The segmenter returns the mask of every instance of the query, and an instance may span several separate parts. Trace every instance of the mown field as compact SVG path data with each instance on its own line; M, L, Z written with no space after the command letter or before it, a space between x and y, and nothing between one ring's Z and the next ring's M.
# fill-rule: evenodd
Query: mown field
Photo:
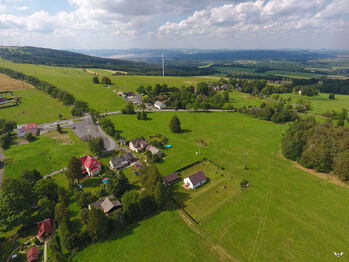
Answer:
M4 152L6 159L4 177L12 177L14 178L21 174L24 169L37 169L43 176L67 166L69 159L73 156L78 156L89 153L86 143L82 142L72 131L68 130L66 134L60 134L55 131L50 132L44 135L38 137L36 141L26 144L12 146Z
M58 115L62 114L64 118L68 118L72 117L70 112L70 108L65 106L60 102L52 98L48 95L35 89L35 88L21 81L10 78L6 75L0 74L0 91L13 91L13 95L16 97L22 97L21 103L17 106L8 108L4 108L0 109L0 117L9 120L15 120L19 124L31 122L41 123L54 121L58 119Z
M291 97L292 101L291 102L295 103L300 99L311 102L312 109L308 112L310 113L319 114L325 113L323 112L335 110L336 111L341 111L345 107L348 111L349 109L349 95L342 95L336 94L335 97L336 99L332 100L328 98L330 94L324 93L320 93L320 95L318 96L306 97L308 96L301 96L297 94L293 93L290 93L286 94L279 94L281 98L282 97L286 98Z
M155 257L159 261L202 261L233 260L244 261L337 261L332 251L341 251L348 252L349 237L346 232L349 209L349 192L347 188L330 183L300 169L280 155L280 135L285 126L251 118L237 113L177 113L182 123L183 134L171 134L168 127L169 120L175 113L149 113L151 120L139 121L136 117L120 115L111 117L117 128L123 130L122 135L129 139L142 135L146 136L159 133L167 137L173 148L165 151L166 155L165 162L158 165L161 173L165 175L179 168L198 160L198 141L203 140L207 146L202 146L200 158L206 157L225 167L226 172L234 176L246 179L252 183L252 188L213 211L195 227L188 222L186 218L172 208L143 221L136 225L104 242L92 245L77 254L73 261L153 261ZM248 153L247 170L243 170L244 152ZM202 250L197 248L210 246Z

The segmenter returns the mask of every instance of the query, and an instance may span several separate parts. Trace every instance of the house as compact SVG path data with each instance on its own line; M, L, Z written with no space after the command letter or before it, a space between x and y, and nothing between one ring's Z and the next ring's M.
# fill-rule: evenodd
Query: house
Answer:
M39 130L36 123L29 123L31 124L18 125L17 128L17 137L21 137L23 138L27 132L31 132L34 136L37 136L39 134Z
M133 92L123 92L122 95L124 98L129 97L135 96L135 93Z
M39 251L38 247L35 246L33 247L32 248L28 250L27 255L27 262L38 261L39 259Z
M166 108L166 104L165 104L160 101L156 101L154 104L154 108L155 107L161 110Z
M201 170L197 172L184 179L184 185L188 188L189 188L193 189L198 187L202 185L206 182L207 179L203 171L201 171Z
M53 230L51 220L50 218L49 218L45 220L37 223L38 233L37 238L41 241L45 241L51 234L52 236Z
M153 154L151 155L155 155L159 153L160 151L160 150L153 146L149 145L145 148Z
M97 160L90 156L84 156L80 158L80 159L82 166L82 170L83 168L82 174L86 174L86 173L90 176L94 176L99 174L101 170L101 163L97 161Z
M141 138L137 138L130 141L129 146L130 150L134 151L138 153L140 153L146 150L146 148L148 145L148 144L144 139L143 137L139 137Z
M111 159L109 163L111 168L117 170L124 168L128 166L132 163L138 160L134 157L132 153L126 153L128 154L123 154L117 157Z
M125 138L123 136L120 140L120 144L122 145L126 145L127 142Z
M122 206L120 202L120 201L117 200L114 195L110 195L103 199L98 200L88 205L88 208L91 209L93 205L93 207L101 209L105 212L103 213L109 214Z
M178 174L176 173L178 172L174 172L164 177L164 181L165 185L170 185L176 182L179 178Z

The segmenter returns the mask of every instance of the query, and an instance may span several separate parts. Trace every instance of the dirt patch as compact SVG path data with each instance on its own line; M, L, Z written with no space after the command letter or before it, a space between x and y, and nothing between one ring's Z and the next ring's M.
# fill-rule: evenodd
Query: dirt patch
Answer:
M95 75L100 76L102 76L102 74L92 71L88 69L82 69L82 71Z
M10 91L21 90L30 88L34 88L33 86L26 83L22 81L11 78L8 76L4 74L0 74L0 91Z
M60 134L59 133L54 131L55 132L50 132L46 134L46 136L51 138L55 140L57 144L66 145L70 145L74 144L74 143L71 138L69 134L70 133L66 133Z
M291 161L293 165L297 168L302 170L308 173L316 176L319 178L326 180L331 183L347 188L349 188L349 184L348 184L344 182L334 175L333 175L326 173L321 173L311 169L306 168L301 165L295 161L293 161L284 157L280 150L279 155L279 157L282 159L286 160Z
M24 145L29 143L27 140L23 139L17 139L16 141L16 145Z
M114 70L104 69L106 71L114 74L117 73L126 74L127 76L128 72L124 71Z

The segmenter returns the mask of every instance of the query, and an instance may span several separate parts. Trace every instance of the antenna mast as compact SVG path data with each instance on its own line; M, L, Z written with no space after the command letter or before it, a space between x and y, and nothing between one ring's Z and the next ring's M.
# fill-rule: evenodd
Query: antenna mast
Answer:
M164 54L162 50L162 76L165 76L165 72L164 63Z

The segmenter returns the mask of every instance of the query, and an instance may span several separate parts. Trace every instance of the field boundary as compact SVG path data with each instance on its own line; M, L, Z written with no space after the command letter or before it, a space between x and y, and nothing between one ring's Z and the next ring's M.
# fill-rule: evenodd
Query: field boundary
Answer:
M193 221L197 226L199 223L184 209L170 194L169 197L176 205L177 206Z
M194 166L204 161L207 161L219 168L219 169L223 170L226 169L222 166L221 166L213 161L205 157L200 160L193 162L183 167L176 170L176 172L180 173L181 172Z

